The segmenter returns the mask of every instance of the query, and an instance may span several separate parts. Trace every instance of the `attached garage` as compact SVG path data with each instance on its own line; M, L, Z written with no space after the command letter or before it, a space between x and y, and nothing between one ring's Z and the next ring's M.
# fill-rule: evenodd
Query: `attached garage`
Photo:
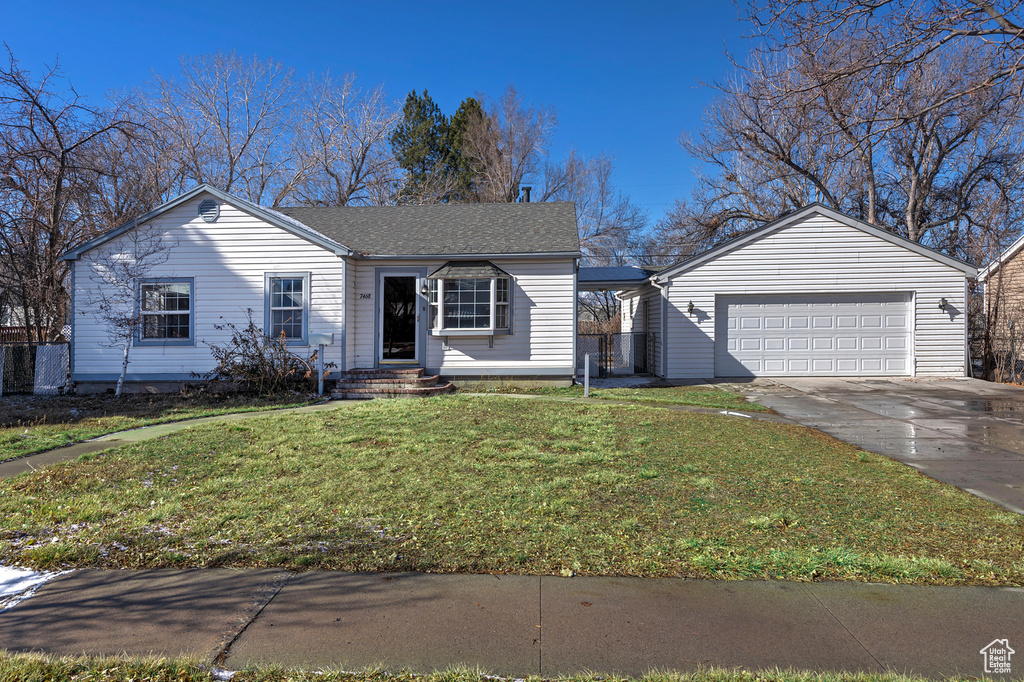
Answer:
M975 267L816 203L653 275L645 284L620 294L620 299L648 300L658 307L656 338L659 375L670 379L772 376L964 376L968 371L966 322L967 280L978 275Z
M802 294L721 296L716 299L715 376L729 377L746 375L797 376L830 375L859 376L911 375L911 294L866 292L858 294Z

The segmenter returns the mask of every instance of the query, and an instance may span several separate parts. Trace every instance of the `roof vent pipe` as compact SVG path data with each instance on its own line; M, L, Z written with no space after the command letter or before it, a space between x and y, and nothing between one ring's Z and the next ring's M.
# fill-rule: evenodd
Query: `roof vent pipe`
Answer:
M522 202L526 203L530 203L530 196L532 188L531 186L523 186L522 189L523 194L521 200Z

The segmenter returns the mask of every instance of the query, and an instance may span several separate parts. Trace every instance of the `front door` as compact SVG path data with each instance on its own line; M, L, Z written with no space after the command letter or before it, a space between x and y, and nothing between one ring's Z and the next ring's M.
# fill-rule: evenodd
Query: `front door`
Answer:
M416 288L418 277L413 275L398 274L394 275L381 273L380 290L380 307L378 360L380 364L419 364L418 350L419 346L419 327L417 310L418 298Z

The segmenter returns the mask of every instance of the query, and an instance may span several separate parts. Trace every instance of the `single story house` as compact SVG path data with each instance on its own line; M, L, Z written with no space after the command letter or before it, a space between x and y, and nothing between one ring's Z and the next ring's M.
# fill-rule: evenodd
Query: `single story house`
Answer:
M969 370L966 320L967 280L978 275L975 267L819 204L812 204L737 238L636 281L630 289L622 292L622 330L654 333L655 373L668 379L773 376L964 376Z
M324 356L341 370L417 366L447 378L474 380L510 377L570 382L574 367L578 260L581 256L574 208L570 202L372 207L318 207L267 209L205 184L63 255L72 263L72 339L69 370L78 390L96 390L118 379L123 354L111 344L95 302L104 264L132 252L132 235L148 230L166 245L162 258L139 279L137 303L142 319L132 347L126 381L147 384L187 381L213 368L209 344L224 345L230 338L227 321L244 328L248 312L267 333L286 336L289 348L309 354L325 333L333 336Z

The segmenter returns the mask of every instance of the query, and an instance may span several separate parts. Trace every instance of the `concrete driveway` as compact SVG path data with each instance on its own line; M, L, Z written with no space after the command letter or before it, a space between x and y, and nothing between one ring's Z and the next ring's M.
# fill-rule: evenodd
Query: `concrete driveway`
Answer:
M929 475L1024 515L1024 389L971 379L881 378L877 379L787 378L761 379L736 386L743 393L797 423L817 429L869 451L885 455L916 468Z

